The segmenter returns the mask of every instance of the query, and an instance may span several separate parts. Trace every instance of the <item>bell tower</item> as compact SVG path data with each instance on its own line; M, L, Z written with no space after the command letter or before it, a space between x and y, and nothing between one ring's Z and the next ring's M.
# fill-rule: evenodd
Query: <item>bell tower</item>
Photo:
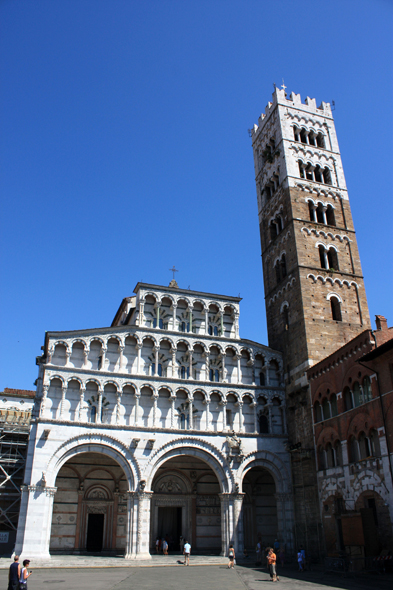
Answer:
M292 93L288 99L284 87L274 89L273 97L251 132L254 158L269 346L284 353L289 443L292 450L292 464L297 534L298 543L315 547L319 541L320 516L318 506L311 409L306 370L371 326L360 261L337 138L330 104L323 102L317 107L315 99L307 98L303 104L300 95Z
M272 99L252 131L252 138L256 179L269 346L285 353L286 379L289 391L306 384L305 370L328 355L364 330L371 327L360 261L341 159L330 105L323 102L318 108L314 99L306 98L303 104L299 95L293 93L287 98L285 90L276 88Z

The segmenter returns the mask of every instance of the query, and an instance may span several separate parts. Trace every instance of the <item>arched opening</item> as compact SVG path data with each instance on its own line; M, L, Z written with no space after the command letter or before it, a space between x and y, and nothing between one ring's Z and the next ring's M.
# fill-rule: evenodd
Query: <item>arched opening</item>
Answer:
M245 493L243 505L244 546L249 551L254 551L257 543L260 539L265 544L273 546L274 541L277 536L278 527L276 497L275 499L276 489L274 480L271 474L267 469L257 466L249 470L244 477L243 482L243 493Z
M151 525L150 546L152 551L156 552L156 540L165 539L169 546L169 552L180 552L180 537L190 542L193 554L219 554L221 550L221 505L219 496L220 486L216 475L210 466L204 461L194 456L182 455L168 459L157 471L152 482L153 495L151 502Z
M103 453L88 452L78 454L69 459L59 470L55 484L57 491L54 498L50 546L50 553L92 553L112 555L123 554L126 545L127 507L127 499L128 483L122 467L112 458Z

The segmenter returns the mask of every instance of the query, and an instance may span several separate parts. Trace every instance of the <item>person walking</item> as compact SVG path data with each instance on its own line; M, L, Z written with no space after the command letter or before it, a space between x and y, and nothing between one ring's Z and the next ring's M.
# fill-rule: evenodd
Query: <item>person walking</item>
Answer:
M163 552L164 555L168 555L168 543L166 539L164 538L162 542Z
M235 555L235 551L232 544L229 547L228 556L229 560L228 567L230 569L234 569Z
M27 580L33 572L28 572L28 567L31 561L27 559L23 561L23 566L20 573L19 584L19 590L27 590Z
M276 567L276 555L273 550L273 548L269 548L269 551L267 559L270 572L270 581L276 582L279 581L279 577L277 576Z
M8 590L17 590L19 589L19 585L20 573L21 567L19 561L19 556L15 554L14 558L14 562L10 565L9 571L8 584Z
M191 545L190 545L187 540L184 545L184 549L183 552L185 556L184 566L185 565L189 566L189 561L191 549Z
M301 549L300 548L297 554L297 559L299 568L299 572L303 572L304 570L304 561L303 554Z

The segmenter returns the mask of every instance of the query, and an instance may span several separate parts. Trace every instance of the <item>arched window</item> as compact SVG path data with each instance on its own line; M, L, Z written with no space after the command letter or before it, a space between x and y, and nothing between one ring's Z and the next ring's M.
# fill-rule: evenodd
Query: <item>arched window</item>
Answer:
M329 269L339 270L338 258L336 250L332 247L330 247L327 252Z
M359 455L359 449L358 442L355 438L354 436L351 436L349 440L349 458L350 462L358 462L360 458Z
M323 419L325 420L330 418L331 417L330 410L329 402L327 398L324 398L322 406L323 415Z
M265 374L262 372L260 372L259 375L259 384L260 386L264 386L265 384Z
M260 414L259 417L259 430L260 434L268 434L269 432L269 424L268 417L264 414Z
M213 326L211 325L209 325L208 330L209 335L213 335Z
M163 329L163 321L160 317L158 324L160 329ZM154 318L153 321L153 328L156 328L157 326L157 318Z
M323 171L323 175L324 183L329 185L333 185L332 184L331 174L329 168L325 167Z
M300 134L300 139L303 144L307 144L307 133L305 129L301 129Z
M277 235L276 223L273 221L271 221L270 226L270 236L272 240L275 239L275 238Z
M276 224L278 233L280 233L281 232L283 228L283 224L281 216L278 215L276 218Z
M315 205L312 201L308 201L309 213L310 221L315 222L317 221L316 213L316 209Z
M322 171L319 165L317 165L314 170L314 178L316 182L322 183L323 181L323 176Z
M322 446L321 445L318 449L318 460L319 470L323 470L326 469L327 465L326 464L326 453Z
M214 381L217 382L219 382L219 370L217 369L215 369L214 377L215 377Z
M214 336L218 336L218 327L216 326L214 326L214 331L213 329Z
M319 203L316 211L317 215L317 219L318 223L324 224L325 223L323 206L321 205L323 204Z
M287 273L286 264L286 258L285 254L283 254L281 260L280 264L281 268L281 275L283 278L286 277Z
M284 305L282 313L283 313L284 327L284 329L287 330L289 329L289 309L288 305Z
M316 142L315 135L313 131L310 131L308 135L309 144L313 146L316 146Z
M355 407L362 405L363 401L363 398L361 390L358 382L355 382L352 389L354 402Z
M367 402L371 400L372 399L372 395L370 378L366 375L363 380L363 384L362 385L363 389L364 401Z
M157 370L158 376L162 377L162 364L159 363L158 366L158 372Z
M372 429L369 434L369 438L371 445L371 452L374 457L380 457L381 455L380 442L377 430L373 429Z
M338 466L342 466L342 449L340 441L336 441L336 442L334 445L335 454L336 460L336 465Z
M280 264L278 260L275 265L275 269L277 285L280 281L281 279L280 268Z
M214 380L214 371L215 370L211 369L209 371L209 380L213 382Z
M350 410L354 407L353 405L353 401L352 394L349 388L350 387L345 387L343 394L344 400L345 409L346 411Z
M371 446L370 442L368 438L365 434L364 432L361 432L359 436L358 443L359 445L360 459L364 459L368 458L372 456L371 450Z
M331 413L332 417L334 417L338 415L337 401L337 397L336 394L333 394L330 399Z
M304 167L303 163L299 160L298 163L299 168L299 172L300 178L304 179L305 178L305 174Z
M330 205L329 204L326 211L327 225L332 226L336 226L334 210L332 206Z
M332 296L330 299L331 311L332 315L332 319L336 321L342 321L341 306L341 304L337 297Z
M315 423L323 421L322 420L322 411L320 403L317 400L314 405L314 419Z
M325 144L324 135L322 133L318 133L316 138L317 140L317 146L323 148L325 148Z
M181 366L181 379L185 379L186 377L186 370L185 366Z
M326 447L326 454L327 464L328 468L332 468L336 466L336 460L335 451L331 443L328 443Z
M325 252L325 248L324 246L320 244L318 247L320 260L320 264L322 269L328 269L328 262L327 257Z

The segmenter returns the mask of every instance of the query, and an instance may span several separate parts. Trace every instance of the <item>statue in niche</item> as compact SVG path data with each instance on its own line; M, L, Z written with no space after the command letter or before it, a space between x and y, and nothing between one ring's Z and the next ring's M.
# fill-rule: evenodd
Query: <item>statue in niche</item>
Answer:
M234 430L233 429L231 436L227 436L226 439L229 451L228 454L228 458L241 457L242 457L241 440L236 434Z

